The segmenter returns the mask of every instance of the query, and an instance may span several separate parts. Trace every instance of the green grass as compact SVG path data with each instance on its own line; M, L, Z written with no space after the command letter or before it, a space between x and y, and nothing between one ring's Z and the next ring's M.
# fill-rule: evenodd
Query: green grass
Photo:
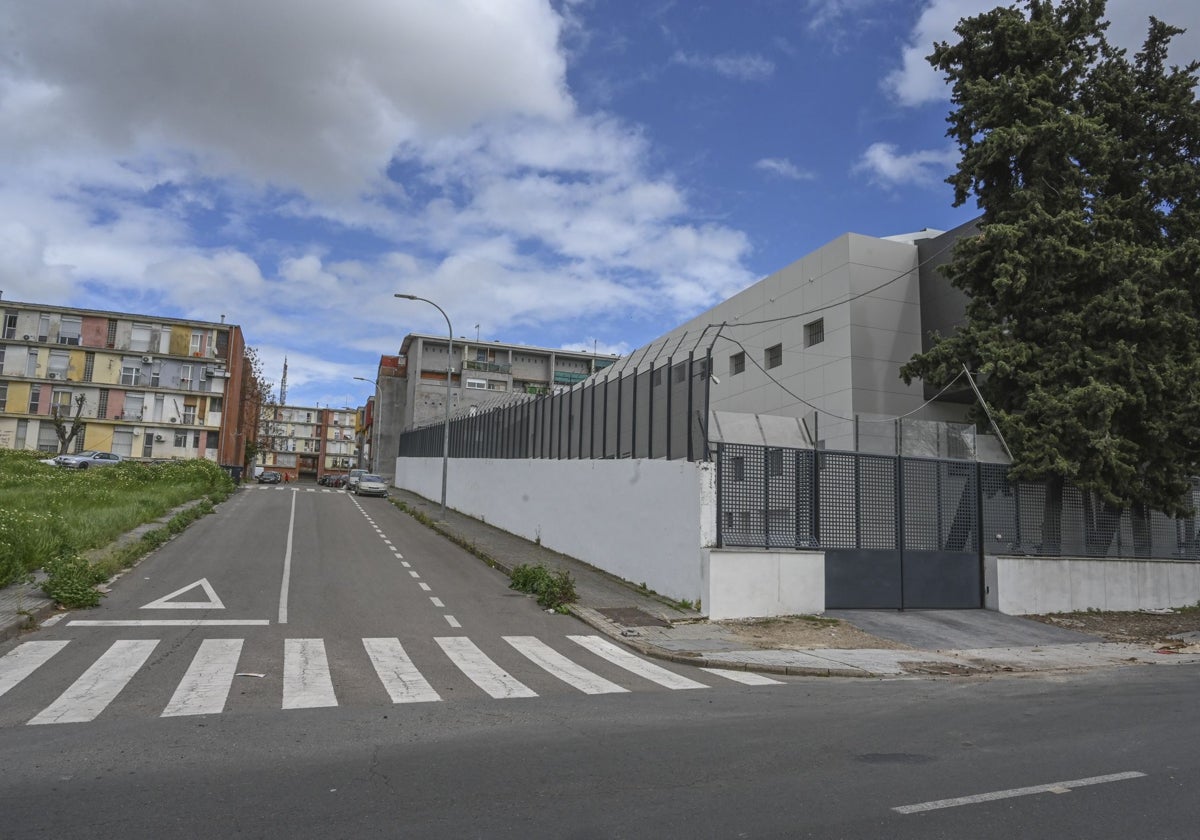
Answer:
M154 465L131 462L113 466L76 471L39 463L42 454L0 449L0 587L26 578L34 571L60 559L105 546L134 527L159 518L173 508L191 500L207 496L217 501L232 491L233 485L227 474L214 463L201 460L177 461Z

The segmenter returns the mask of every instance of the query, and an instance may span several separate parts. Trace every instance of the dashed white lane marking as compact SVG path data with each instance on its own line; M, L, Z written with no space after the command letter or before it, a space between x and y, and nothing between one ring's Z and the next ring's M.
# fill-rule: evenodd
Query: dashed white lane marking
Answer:
M911 805L894 807L893 810L903 814L915 813L1043 793L1065 793L1075 788L1145 777L1147 774L1137 771L1126 772L1022 788L998 791L950 799L939 800Z
M568 638L610 662L628 671L672 690L707 688L704 684L676 674L666 669L640 659L624 649L596 636L582 636L570 635Z
M445 615L444 617L447 621L450 626L454 628L461 628L461 625L455 617L451 615Z
M21 644L0 658L0 696L2 696L66 646L69 641L34 641Z
M626 693L628 690L576 664L535 637L529 636L504 636L506 641L534 663L559 679L587 694L618 693Z
M136 620L70 620L66 626L75 627L187 627L237 626L267 626L270 622L266 619L246 619L242 620L226 619L140 619Z
M418 584L420 588L424 591L431 591L431 588L429 584L422 582Z
M435 640L455 665L473 682L481 689L495 699L501 699L527 697L536 697L537 693L518 681L488 658L475 644L465 637L437 637Z
M409 562L405 561L403 561L401 565L405 568L411 568L411 566Z
M363 643L379 677L394 703L426 702L437 701L442 699L414 665L397 638L364 638Z
M120 692L142 666L158 644L158 640L121 640L116 642L103 654L53 703L29 721L30 725L91 721L100 714Z
M725 669L703 667L700 670L737 682L748 685L776 685L785 684L780 681L752 672L748 672Z
M389 540L385 538L383 541L384 541L384 543L390 547L394 544Z
M173 696L162 713L161 717L213 714L217 714L223 711L235 675L244 639L204 639L199 649Z
M410 571L409 573L411 577L415 579L419 579L420 575L418 572L414 571Z
M332 683L323 639L285 639L283 686L283 709L336 706L337 702Z
M398 559L403 559L403 555L399 552L393 549L394 556ZM406 566L409 564L405 563L404 565Z
M439 598L430 596L430 599L433 605L440 608L444 608L444 604Z

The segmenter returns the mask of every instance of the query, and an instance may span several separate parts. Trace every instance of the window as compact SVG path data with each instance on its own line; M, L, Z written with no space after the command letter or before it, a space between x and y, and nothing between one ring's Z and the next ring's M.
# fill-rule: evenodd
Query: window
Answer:
M778 367L782 365L782 344L776 344L766 349L764 353L764 364L767 369Z
M131 385L135 386L140 384L141 372L141 361L139 357L123 357L122 361L121 376L120 381L122 385Z
M174 441L173 443L176 448L185 448L187 445L187 432L182 430L177 430L174 434Z
M77 427L79 430L74 440L73 447L73 451L78 454L84 450L86 431L86 424L80 423Z
M200 431L195 431L192 435L192 448L198 449L200 444Z
M4 365L6 352L6 345L0 344L0 373L2 373Z
M38 341L44 342L48 340L50 329L50 316L47 314L43 314L39 316L38 337L37 335Z
M145 394L141 393L136 393L130 392L125 395L122 411L123 419L128 420L139 420L143 418Z
M58 341L61 344L76 345L80 344L82 322L82 318L71 316L62 316L60 320L60 327Z
M25 376L34 377L37 375L38 360L38 352L33 348L29 348L26 364Z
M13 313L6 313L4 321L3 338L8 339L12 339L16 338L17 322L17 314Z
M110 349L115 348L117 329L117 321L114 319L109 319L107 322L106 341L106 348Z
M99 393L97 413L97 417L103 419L107 416L109 393L110 393L108 389L101 389Z
M743 373L745 369L745 352L738 352L730 355L729 366L729 372L731 376Z
M488 382L488 390L495 391L504 391L508 389L505 382L501 380L494 380Z
M824 341L824 328L823 319L819 319L804 325L804 332L805 346L810 347Z
M133 442L133 430L130 428L114 429L112 441L112 453L124 456L132 456Z
M131 337L129 349L134 351L145 352L151 350L151 334L152 330L151 325L136 323L132 325Z
M41 396L41 384L33 384L30 389L30 394L28 408L28 414L37 414Z
M67 352L51 350L48 356L48 373L51 378L66 379L68 371L70 358Z
M487 362L487 351L484 349L476 349L476 361L483 362Z
M202 352L202 343L203 333L198 331L192 331L190 339L190 353L194 356L199 356Z
M183 411L182 422L186 424L196 424L196 419L197 409L195 405L183 405Z
M218 432L212 431L206 432L206 449L216 449L219 444L219 436Z
M156 363L151 367L150 382L150 387L159 388L161 383L160 377L161 371L161 365Z
M179 387L184 390L192 390L193 384L193 365L189 364L183 364L180 369L180 374Z
M64 388L53 388L52 395L51 414L70 418L72 413L73 403L73 395L70 389Z
M83 376L83 381L88 382L93 381L95 358L95 352L87 352L85 355L85 360Z
M0 411L7 411L8 382L0 382Z
M672 381L677 384L685 382L687 378L687 373L688 367L687 363L681 362L673 367L672 372Z
M45 421L40 423L37 442L37 449L42 452L55 453L59 450L59 443L56 431L54 426L51 422Z
M487 381L482 379L474 379L468 378L465 382L466 389L485 390L488 388Z
M662 383L662 368L656 368L651 371L651 387L659 387Z
M142 457L149 458L153 456L153 450L154 434L147 430L143 434Z
M223 399L220 397L212 397L209 401L209 411L213 413L220 413L223 409Z

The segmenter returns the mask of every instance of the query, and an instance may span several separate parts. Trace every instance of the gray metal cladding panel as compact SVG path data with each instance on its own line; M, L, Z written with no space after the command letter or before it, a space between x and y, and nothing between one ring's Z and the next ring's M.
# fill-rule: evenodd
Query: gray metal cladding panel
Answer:
M900 609L903 605L902 601L900 552L892 550L870 550L834 549L825 552L825 609Z
M903 604L905 609L974 609L982 607L982 564L978 554L940 551L905 551L902 558L903 576Z

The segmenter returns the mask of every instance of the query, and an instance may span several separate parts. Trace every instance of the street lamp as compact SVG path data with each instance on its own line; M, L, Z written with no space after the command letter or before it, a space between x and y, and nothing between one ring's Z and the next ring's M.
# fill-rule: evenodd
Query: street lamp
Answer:
M441 518L445 520L446 514L447 483L449 448L451 397L452 362L453 342L453 331L449 317L443 309L431 300L410 294L395 293L394 297L402 299L426 302L436 308L446 320L448 331L447 369L447 385L443 442L442 484L441 489Z
M352 378L358 381L369 382L375 386L375 398L376 402L373 409L371 442L371 453L368 461L368 465L372 473L378 472L376 464L377 460L376 449L377 431L376 427L379 419L378 415L380 410L380 394L377 380L356 376Z

